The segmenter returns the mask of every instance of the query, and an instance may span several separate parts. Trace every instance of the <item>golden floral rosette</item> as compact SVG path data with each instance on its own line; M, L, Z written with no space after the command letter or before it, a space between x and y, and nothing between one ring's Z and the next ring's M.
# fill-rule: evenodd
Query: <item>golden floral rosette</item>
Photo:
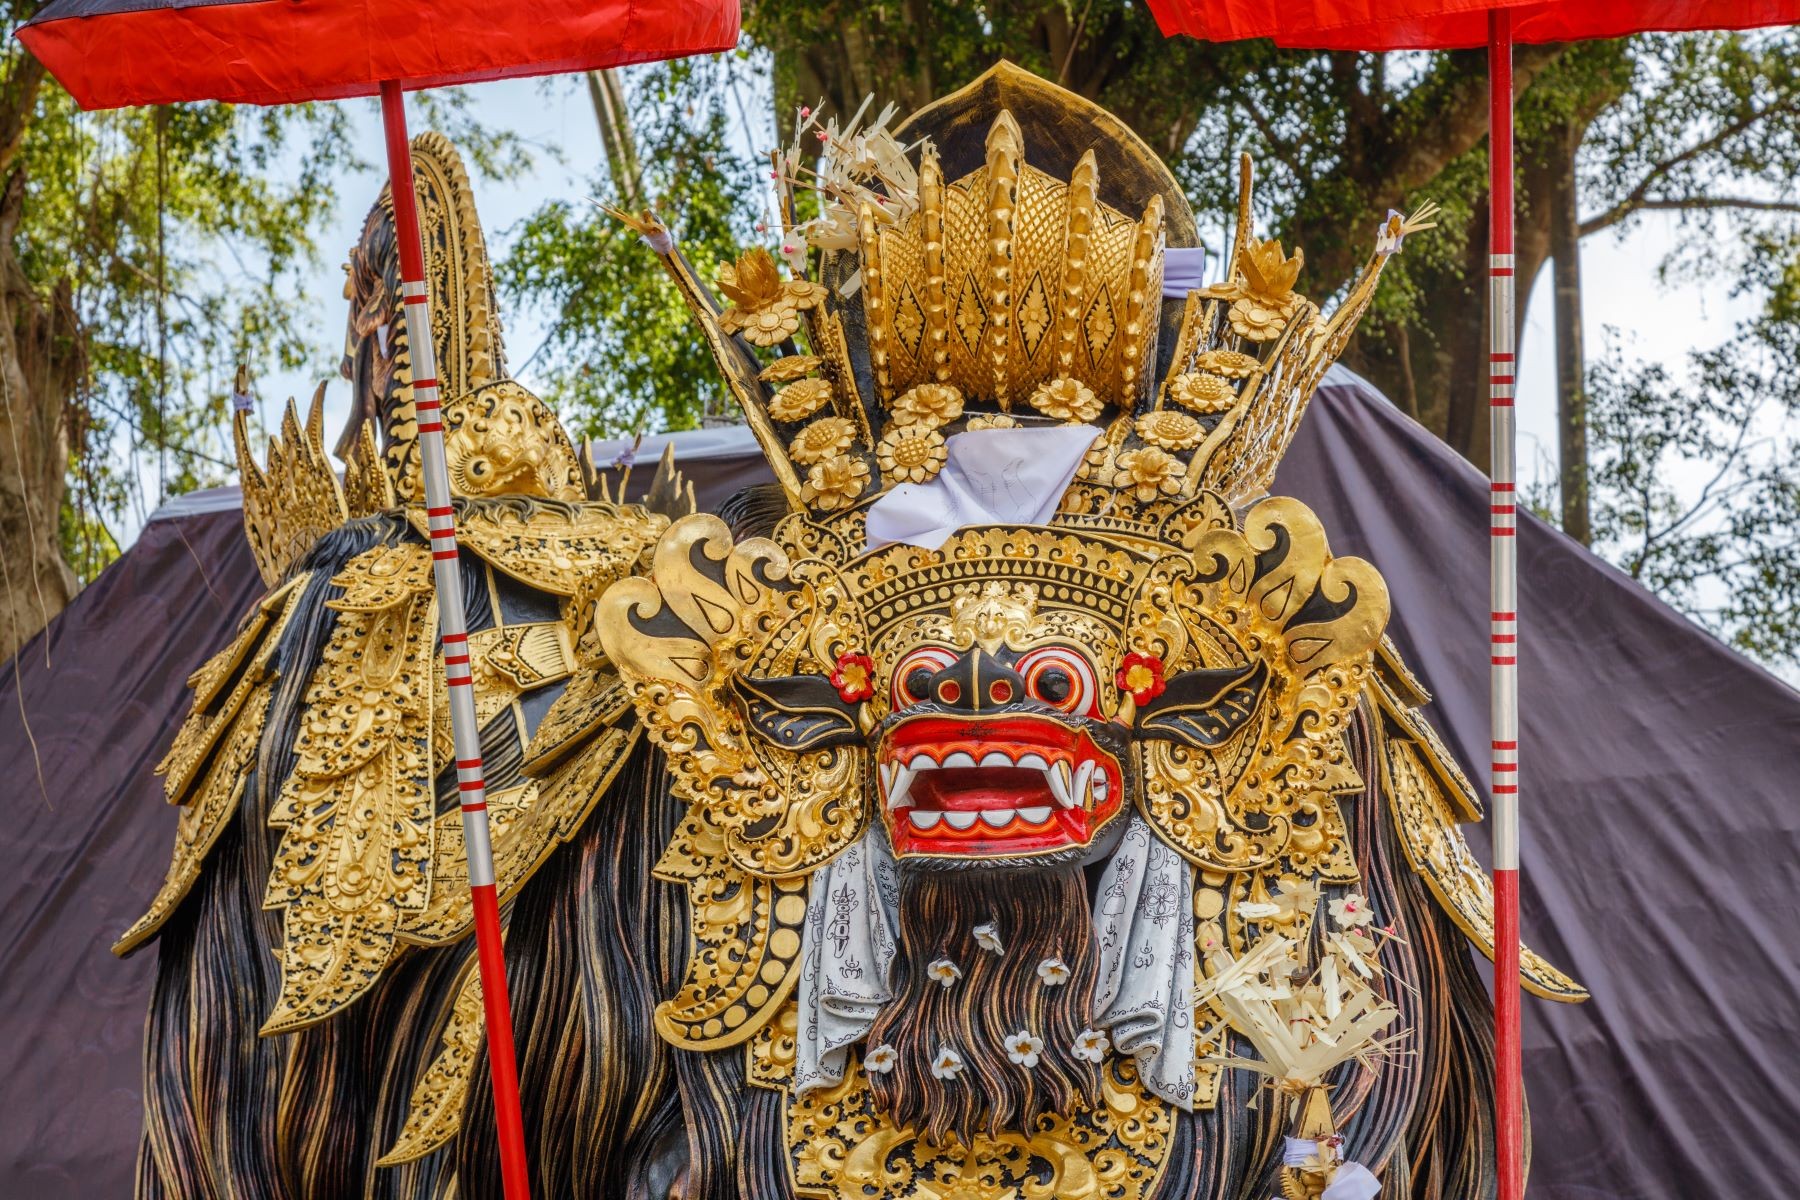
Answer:
M1091 422L1103 411L1103 402L1087 385L1071 377L1063 376L1040 385L1030 398L1030 404L1039 411L1054 419L1067 422Z
M857 430L854 423L846 418L832 416L819 419L806 426L790 443L789 452L794 461L804 464L817 464L841 454L849 448L855 439Z
M803 499L808 505L827 510L834 510L848 506L862 494L870 479L870 470L866 461L842 453L812 466L802 488Z
M735 264L721 265L715 278L720 290L731 303L718 317L719 327L729 334L741 334L753 344L762 347L774 346L793 336L799 328L800 312L813 308L825 299L826 289L821 285L805 280L783 280L772 255L766 249L754 248L740 257Z
M946 459L945 438L935 429L917 425L895 428L885 435L877 450L877 458L884 476L891 484L927 482L939 473Z

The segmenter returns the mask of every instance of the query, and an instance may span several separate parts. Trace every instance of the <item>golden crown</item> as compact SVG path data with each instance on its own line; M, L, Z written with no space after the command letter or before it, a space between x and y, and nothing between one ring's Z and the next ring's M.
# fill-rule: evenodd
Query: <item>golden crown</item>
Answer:
M1004 110L991 123L983 167L946 184L935 149L926 148L918 172L917 209L902 222L884 222L866 201L860 214L863 309L878 401L887 406L918 384L950 385L969 399L988 399L1007 411L1057 378L1080 378L1107 406L1130 412L1142 398L1160 317L1163 250L1163 201L1153 195L1136 219L1098 200L1096 156L1089 149L1066 182L1028 165L1020 125Z
M1364 268L1329 317L1294 290L1304 258L1251 235L1251 169L1244 158L1235 238L1223 283L1167 299L1162 291L1166 245L1197 241L1193 217L1173 177L1149 148L1103 109L1005 62L890 130L891 109L869 123L801 121L793 148L781 157L788 279L771 253L757 248L718 272L722 306L655 218L623 215L655 248L694 312L792 507L860 548L862 512L893 485L931 481L946 462L946 440L959 431L1014 425L1092 425L1098 436L1054 523L1179 542L1212 519L1209 506L1239 507L1265 491L1311 396L1367 308L1383 266L1407 233L1430 226L1431 205L1406 218L1391 213ZM794 221L796 185L815 192L817 217ZM817 168L804 161L797 141L813 130L824 148ZM816 277L809 277L807 243L822 250Z

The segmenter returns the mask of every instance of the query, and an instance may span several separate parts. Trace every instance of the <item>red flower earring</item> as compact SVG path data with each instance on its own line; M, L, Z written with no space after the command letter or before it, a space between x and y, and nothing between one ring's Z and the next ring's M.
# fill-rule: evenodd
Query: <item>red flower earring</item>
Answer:
M1120 691L1129 695L1137 706L1145 705L1165 690L1164 665L1159 656L1134 651L1125 655L1115 675L1115 683Z
M836 688L841 699L847 703L857 703L870 699L874 693L874 663L870 656L862 653L846 652L837 658L835 668L829 677L831 684Z

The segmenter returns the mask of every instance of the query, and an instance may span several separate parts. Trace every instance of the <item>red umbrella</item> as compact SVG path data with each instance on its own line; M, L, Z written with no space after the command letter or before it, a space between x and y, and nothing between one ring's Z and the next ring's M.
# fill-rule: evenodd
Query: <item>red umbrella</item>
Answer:
M509 1200L527 1200L529 1190L513 1043L451 498L448 483L403 90L594 69L732 49L740 26L736 0L390 0L53 0L17 35L85 109L204 100L273 104L373 95L381 97L407 322L413 350L414 391L468 865L505 1193Z
M1518 766L1516 490L1512 57L1513 42L1541 43L1704 29L1743 29L1800 22L1800 0L1320 0L1280 7L1240 0L1147 0L1163 32L1219 41L1266 37L1291 48L1379 51L1487 47L1490 88L1490 282L1491 554L1490 634L1495 925L1496 1101L1500 1200L1518 1200L1524 1190L1518 923Z

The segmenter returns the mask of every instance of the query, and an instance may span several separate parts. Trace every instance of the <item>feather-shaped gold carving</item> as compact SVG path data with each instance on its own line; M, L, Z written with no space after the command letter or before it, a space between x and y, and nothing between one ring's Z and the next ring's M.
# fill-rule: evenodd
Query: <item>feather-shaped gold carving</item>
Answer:
M259 601L234 641L190 677L194 706L159 768L170 802L182 805L172 857L162 886L144 914L119 939L112 950L127 955L154 935L187 895L214 843L236 814L263 729L274 675L271 664L274 652L295 611L309 575L302 574Z
M428 547L410 544L376 547L352 559L332 581L343 593L326 604L340 615L303 697L305 712L294 747L297 763L271 808L268 824L284 831L272 864L264 906L285 911L281 990L262 1032L281 1032L319 1021L356 999L375 981L392 955L400 914L424 910L430 898L435 822L432 745L436 611Z

